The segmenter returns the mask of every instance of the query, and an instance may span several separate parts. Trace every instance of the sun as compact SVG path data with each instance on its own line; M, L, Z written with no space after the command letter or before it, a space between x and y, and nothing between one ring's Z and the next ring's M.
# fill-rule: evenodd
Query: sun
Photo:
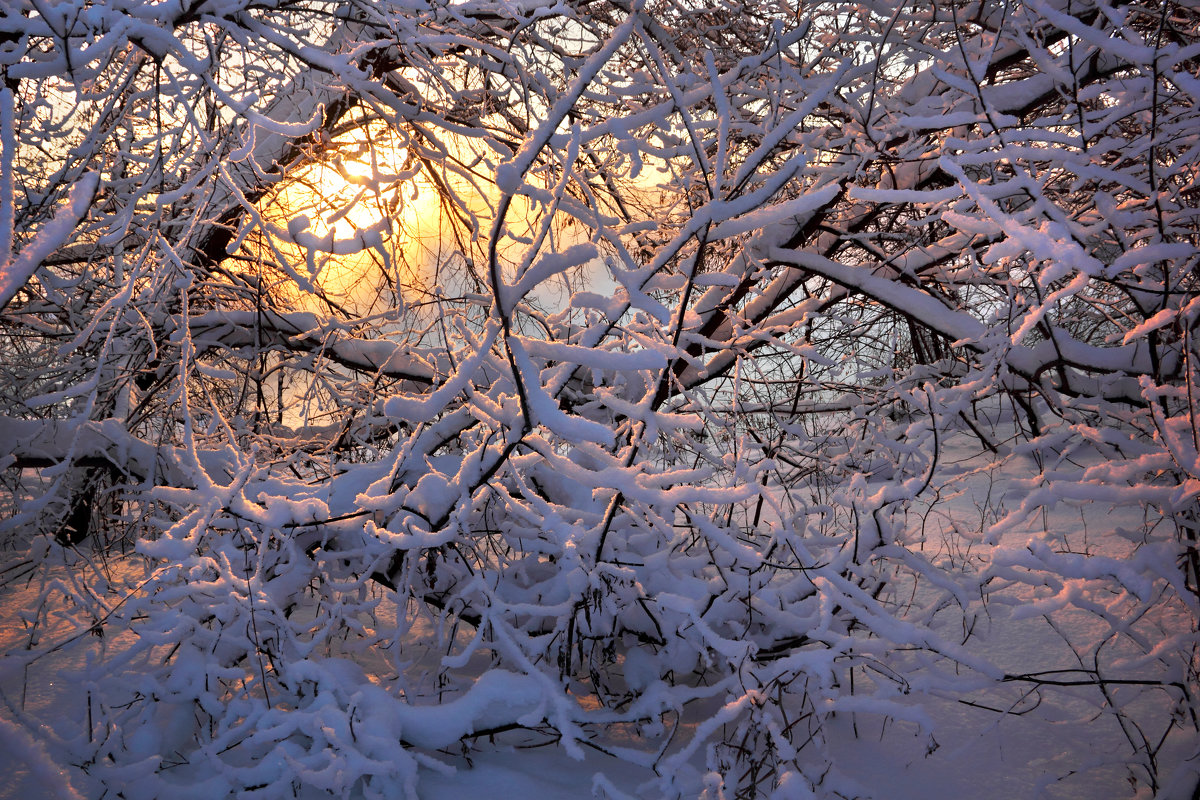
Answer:
M492 174L491 152L479 143L446 131L435 140L429 131L417 142L406 131L379 122L355 127L312 151L309 162L290 171L260 204L260 235L246 244L254 260L271 266L276 290L305 310L356 316L440 308L448 297L467 298L488 290L487 277L477 265L487 263L489 238L501 196ZM539 231L547 213L554 215L553 233L543 246L554 249L578 243L583 230L566 225L568 216L521 192L508 207L498 248L504 281L515 281L517 272L537 258ZM566 305L569 286L539 285L536 300L547 308Z
M271 266L278 279L276 285L308 311L332 305L357 314L376 313L382 304L401 302L402 286L412 283L421 264L411 252L440 211L436 194L421 173L419 161L412 157L406 143L396 131L381 124L362 127L346 133L313 152L311 162L290 172L259 205L260 234L247 244L254 260Z

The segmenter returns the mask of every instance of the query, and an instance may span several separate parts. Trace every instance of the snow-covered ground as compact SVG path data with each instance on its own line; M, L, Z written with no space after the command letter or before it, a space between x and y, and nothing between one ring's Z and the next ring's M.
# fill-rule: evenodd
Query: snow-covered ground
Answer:
M964 675L960 692L947 692L945 680L917 686L887 709L864 702L862 709L833 716L824 726L825 753L840 771L841 792L892 800L968 797L983 800L1152 797L1130 737L1156 745L1161 798L1189 800L1197 778L1193 758L1200 742L1187 725L1171 727L1177 696L1141 685L1112 684L1107 700L1096 685L1056 686L1019 682L995 683ZM83 770L55 761L45 743L86 736L90 698L97 693L115 696L123 687L107 685L86 667L90 659L117 654L133 634L91 636L27 664L24 654L73 635L69 615L50 615L60 629L30 629L31 611L73 584L71 576L86 568L106 572L111 586L134 585L146 574L137 556L84 566L81 562L29 571L12 561L0 586L0 645L6 657L0 661L0 798L27 800L97 796L101 790ZM1156 646L1146 632L1184 633L1191 624L1185 616L1140 619L1128 638L1114 637L1109 612L1053 602L1064 588L1016 583L997 589L971 609L971 636L959 635L973 655L1012 675L1035 674L1071 682L1097 653L1115 670L1131 665L1152 678L1163 671L1146 653ZM602 752L638 743L619 741L619 727L577 759L548 737L514 730L440 748L435 734L419 776L419 797L435 800L470 797L562 799L584 797L660 797L663 784L650 765L638 766ZM970 476L958 497L938 504L924 519L927 546L950 568L957 559L980 571L989 553L1020 554L1030 542L1055 538L1059 550L1128 558L1131 544L1116 533L1128 522L1099 502L1067 508L1024 526L1015 526L988 547L963 533L1018 506L1025 492L1020 475L964 470ZM469 701L447 697L446 707L425 709L424 730L455 731L454 715L469 712L477 725L482 713L462 711ZM431 647L421 656L421 639L437 639L432 626L423 621L411 628L410 671L433 668L441 651ZM672 777L696 797L704 790L704 752L699 752ZM491 703L508 691L516 704L528 685L517 682L471 695ZM369 624L395 626L395 612L380 589L381 603ZM929 587L900 579L892 591L919 601ZM947 613L939 633L953 639L965 615ZM376 671L371 659L390 659L391 653L370 653L359 662L366 675ZM147 753L159 750L160 742L146 742ZM802 791L780 797L805 797Z

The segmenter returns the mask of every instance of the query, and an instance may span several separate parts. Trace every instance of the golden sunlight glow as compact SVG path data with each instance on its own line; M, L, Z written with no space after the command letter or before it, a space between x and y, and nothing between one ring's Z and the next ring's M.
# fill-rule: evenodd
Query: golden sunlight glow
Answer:
M378 125L337 138L315 162L291 174L259 205L263 231L244 251L270 279L273 289L305 309L326 313L335 308L353 315L375 314L412 302L429 289L430 273L429 254L439 252L443 225L439 196L393 133Z
M414 156L397 139L397 134L381 125L350 133L333 141L327 154L288 176L260 206L265 234L248 248L276 276L273 288L296 302L299 308L325 313L335 310L361 316L433 302L439 297L480 291L483 287L487 245L499 194L485 167L463 167L481 161L468 142L442 142L452 154L435 166ZM538 213L526 197L517 196L506 214L507 229L500 250L508 274L522 258L537 226ZM548 247L575 243L578 234L559 225ZM553 301L565 302L565 294Z
M259 256L282 269L278 287L290 294L289 282L298 290L297 302L304 308L328 314L332 304L353 315L368 315L426 300L432 295L440 263L453 248L441 195L404 148L392 145L385 136L373 136L369 143L360 132L358 140L336 142L339 151L332 157L314 164L289 177L261 207L267 236L258 243Z

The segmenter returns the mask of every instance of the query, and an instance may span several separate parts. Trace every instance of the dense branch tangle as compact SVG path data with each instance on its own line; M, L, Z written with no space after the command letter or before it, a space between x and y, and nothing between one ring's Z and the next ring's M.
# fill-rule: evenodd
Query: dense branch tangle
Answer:
M334 657L405 648L414 618L451 627L435 683L538 691L545 700L476 718L448 742L412 729L396 735L390 764L346 776L378 792L417 773L404 744L434 750L471 735L523 726L552 729L568 748L615 725L727 703L689 743L645 743L668 795L677 769L725 726L707 767L746 796L778 785L789 772L835 793L839 772L818 767L828 713L854 701L854 675L870 675L878 699L907 692L923 657L1003 679L945 627L953 613L970 632L979 596L1070 569L1131 604L1141 621L1169 605L1195 617L1196 569L1195 471L1196 15L1181 4L1062 2L879 5L674 3L310 3L116 7L51 18L35 3L8 11L0 27L15 149L4 152L6 176L19 187L3 237L18 255L46 251L3 313L4 419L15 510L4 530L29 550L40 533L86 547L98 524L125 525L149 571L115 610L81 603L87 623L191 631L170 656L139 648L155 691L101 708L115 734L75 757L100 772L144 757L132 732L158 696L197 713L178 747L218 766L243 757L265 763L292 746L315 763L354 745L313 734L268 743L255 735L280 713L317 714L322 691L352 728L365 698L334 685ZM1055 497L1088 498L1092 481L1147 514L1146 542L1173 526L1175 552L1127 571L1084 568L1042 550L996 570L927 553L911 518L956 479L942 453L951 435L974 436L997 470L1031 452ZM400 713L431 692L394 659L376 678ZM1166 686L1183 706L1195 697L1177 678L1110 675L1096 647L1093 685ZM69 186L98 174L97 196L73 232L56 234ZM1108 461L1079 478L1054 469L1086 445ZM400 611L393 627L369 623L373 583ZM206 670L203 697L169 688L191 662ZM1020 522L1004 517L989 528L989 547ZM119 500L122 513L99 515L99 490Z

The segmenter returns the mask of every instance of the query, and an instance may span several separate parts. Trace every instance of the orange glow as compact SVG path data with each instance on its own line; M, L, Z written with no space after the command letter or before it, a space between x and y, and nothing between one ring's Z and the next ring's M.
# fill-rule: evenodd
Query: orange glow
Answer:
M487 246L500 196L490 173L494 165L475 149L478 144L450 137L440 144L450 155L422 161L397 141L401 135L380 125L335 139L328 155L293 173L260 206L266 234L249 248L277 276L273 288L305 310L362 316L439 302L441 298L487 291ZM548 208L519 194L509 207L499 248L505 280L513 279ZM556 216L551 234L539 247L550 252L578 243L586 232L582 226L569 226L565 216ZM554 284L539 286L536 299L547 306L562 306L570 295L565 275Z

